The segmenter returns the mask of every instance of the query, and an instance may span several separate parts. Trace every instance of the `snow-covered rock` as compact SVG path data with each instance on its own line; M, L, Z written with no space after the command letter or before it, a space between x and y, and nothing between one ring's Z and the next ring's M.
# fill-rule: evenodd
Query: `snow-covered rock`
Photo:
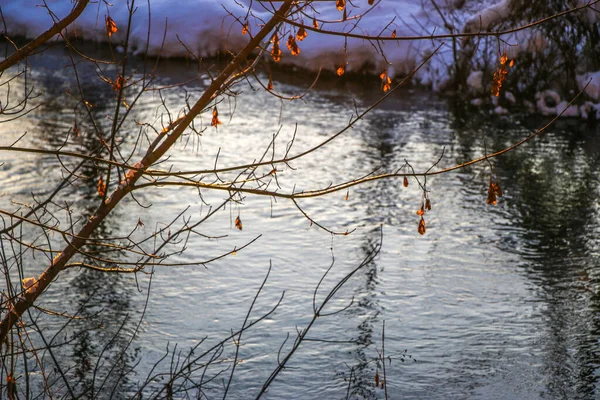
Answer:
M576 78L579 90L583 90L589 97L596 101L600 100L600 71L578 75Z

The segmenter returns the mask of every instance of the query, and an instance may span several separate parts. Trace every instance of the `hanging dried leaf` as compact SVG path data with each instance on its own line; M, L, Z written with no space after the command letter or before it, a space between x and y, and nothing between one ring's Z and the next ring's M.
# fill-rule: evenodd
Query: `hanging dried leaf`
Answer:
M500 95L500 91L504 81L506 79L508 72L508 68L506 65L508 58L504 52L500 59L500 65L498 69L494 72L492 85L491 92L494 96L498 97ZM512 67L514 64L514 60L510 60L509 67Z
M375 386L378 387L379 387L380 379L379 374L377 369L376 372L374 379L375 381Z
M380 78L382 81L382 90L385 92L389 91L391 88L391 79L388 74L388 73L387 69L380 74Z
M514 65L514 59L512 59L509 64L509 68L510 66L512 68Z
M418 227L418 232L419 234L424 235L426 231L426 225L424 220L422 216L421 218Z
M239 216L238 216L235 221L235 227L241 231L242 229L242 222Z
M300 54L300 50L297 44L294 36L290 35L289 36L286 43L288 49L291 52L292 56L297 56Z
M492 178L490 178L490 183L488 189L488 193L486 202L488 203L486 204L496 205L497 203L497 197L501 197L502 195L502 191L498 184L494 182Z
M302 27L304 26L300 27L296 34L296 38L298 41L302 41L307 37L307 33L304 27Z
M374 0L368 0L368 4L371 5L373 5L374 4Z
M424 215L424 206L423 203L421 207L416 213L417 215L422 216Z
M137 226L142 227L144 226L144 223L140 220L142 219L138 218Z
M340 11L344 10L346 6L346 0L336 0L336 8Z
M76 137L80 136L79 135L79 130L77 122L77 120L74 120L74 122L73 131Z
M340 76L344 75L345 71L344 65L339 65L336 71L337 75Z
M349 190L348 190L345 196L345 201L348 201L349 199Z
M396 29L394 29L391 35L392 38L395 38L397 34Z
M115 91L118 91L122 89L125 82L125 78L123 76L119 75L118 75L114 82L113 80L112 86Z
M494 189L496 193L496 194L498 197L502 197L502 191L500 187L497 183L494 183Z
M319 29L319 24L317 20L316 21L316 17L313 17L313 28L315 29Z
M273 85L272 78L273 77L269 76L269 80L267 86L268 91L273 90Z
M404 177L403 184L404 187L408 187L409 183L408 178L406 177Z
M430 199L426 199L425 206L425 207L429 212L431 209L431 204Z
M117 25L116 24L114 20L109 16L107 16L106 19L106 26L107 36L110 37L115 33L118 31Z
M386 92L390 90L391 88L391 84L392 82L390 77L388 76L385 81L383 87L383 91Z
M487 204L495 205L497 204L497 200L495 192L492 187L492 184L491 183L488 189L487 201L486 199Z
M219 120L218 115L217 107L215 106L213 109L212 115L211 126L216 127L221 124L223 123Z
M279 62L281 58L282 53L279 46L279 40L278 35L276 32L272 40L273 44L271 53L272 57L275 62Z
M249 27L248 22L245 22L242 28L242 31L241 31L243 35L244 35L248 34L249 30Z
M104 197L106 193L106 184L103 180L102 177L100 177L97 186L97 192L100 197Z

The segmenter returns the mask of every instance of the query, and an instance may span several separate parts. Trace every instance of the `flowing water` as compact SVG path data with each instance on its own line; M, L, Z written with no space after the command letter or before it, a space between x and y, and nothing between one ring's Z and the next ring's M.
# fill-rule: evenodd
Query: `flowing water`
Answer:
M389 398L590 399L599 397L600 279L600 131L577 121L561 121L535 140L495 160L427 179L432 210L426 213L427 233L417 234L422 192L413 178L406 189L401 179L376 181L353 187L324 197L299 201L299 205L316 222L339 233L354 230L350 235L333 236L313 224L288 200L248 195L243 200L226 206L196 230L207 237L191 235L184 252L168 259L167 263L204 262L259 238L247 248L203 266L156 266L146 307L149 275L102 274L73 268L62 274L40 301L41 306L90 318L72 321L54 340L69 343L56 349L55 357L78 391L90 386L96 373L95 392L131 396L159 361L155 371L168 372L174 362L170 354L185 356L193 345L197 355L240 327L271 264L271 272L251 314L252 321L270 310L285 291L278 309L242 336L238 362L227 397L237 399L254 398L280 358L312 317L313 295L319 301L382 241L381 253L353 276L334 297L321 315L291 362L270 387L265 398L384 398L384 390L374 387L374 376L384 374L378 356L385 344L385 374ZM378 171L393 172L409 163L417 171L427 170L443 155L436 168L452 166L503 148L525 137L546 121L490 118L450 108L448 103L425 91L402 88L340 138L276 173L282 191L317 189ZM235 87L240 93L218 105L223 125L188 136L175 147L164 167L202 169L250 162L260 157L281 126L274 151L280 157L296 131L292 154L312 147L344 127L356 109L363 110L381 96L376 82L356 83L327 78L301 100L287 102L266 94L253 80ZM27 106L40 106L23 118L0 124L0 143L7 146L25 133L19 146L57 149L74 123L73 111L77 89L67 54L58 48L33 61L28 84L40 95ZM149 235L173 221L182 211L192 224L227 198L228 193L167 186L144 189L125 201L101 227L100 237L126 235L142 222L133 235ZM2 151L0 155L0 201L5 210L49 195L64 173L56 156ZM110 126L115 92L91 70L81 70L82 86L99 125ZM207 373L203 393L209 398L222 397L224 382L228 381L235 348L230 339ZM97 203L95 178L67 188L56 202L69 202L73 218L89 215ZM167 85L196 77L196 70L185 61L162 62L156 84ZM151 91L133 107L136 120L160 126L161 96ZM164 93L164 100L175 112L200 94L206 79ZM83 151L97 145L91 126L79 118L80 137L69 139L65 148ZM275 88L285 95L301 94L310 83L290 74L274 81ZM485 204L492 166L504 193L496 206ZM40 254L26 256L25 276L38 274L48 263ZM53 333L66 322L60 317L40 316L41 331ZM100 172L91 162L81 170L91 177ZM138 128L133 123L123 138L136 138ZM315 288L333 260L333 266L315 296ZM233 220L240 215L244 230L236 230ZM180 217L170 229L174 231L184 223ZM162 380L156 379L150 387L161 388ZM60 160L72 167L78 160ZM55 217L64 222L64 210ZM61 237L51 239L59 247Z

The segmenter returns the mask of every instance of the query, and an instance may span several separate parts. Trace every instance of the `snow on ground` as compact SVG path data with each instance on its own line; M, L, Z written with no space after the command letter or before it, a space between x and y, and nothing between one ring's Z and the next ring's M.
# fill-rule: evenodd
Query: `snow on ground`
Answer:
M250 33L255 32L272 11L270 3L247 0L189 0L177 2L170 0L151 0L150 10L147 1L137 0L132 21L130 43L134 52L167 57L189 56L189 51L200 57L212 56L221 51L236 51L248 41L248 36L242 35L242 23L248 20ZM337 10L334 1L313 2L301 19L306 25L312 25L312 16L321 21L319 29L350 32L357 34L391 36L395 30L396 37L448 33L451 29L455 32L473 32L484 31L500 24L511 16L508 0L383 0L370 6L367 0L358 0L347 4L347 20L340 23L342 12ZM437 91L446 84L455 58L452 40L438 41L429 40L388 42L380 44L361 39L350 39L309 31L306 39L299 43L300 55L293 58L285 48L286 36L280 33L280 45L283 51L281 63L297 65L312 70L322 68L334 70L343 63L347 71L365 71L376 74L388 69L390 76L406 74L414 68L442 42L442 47L417 75L417 80ZM53 18L61 18L67 15L73 7L72 0L46 0L47 8L42 6L43 0L0 0L3 22L9 35L21 35L30 38L36 37L51 26ZM69 34L95 41L106 41L105 18L110 15L120 29L110 40L118 44L123 40L129 16L127 1L117 0L110 5L105 1L92 2L69 30ZM546 39L536 30L518 32L507 38L514 45L507 48L510 59L522 52L535 52L544 50L547 46ZM485 92L489 84L482 81L483 75L474 70L467 84L477 93ZM583 23L593 24L600 20L600 13L585 9L579 16ZM600 73L583 75L594 78L587 91L597 102ZM365 14L356 26L354 16ZM540 107L539 112L550 112L547 106ZM578 5L589 0L575 0ZM344 53L345 43L348 51Z

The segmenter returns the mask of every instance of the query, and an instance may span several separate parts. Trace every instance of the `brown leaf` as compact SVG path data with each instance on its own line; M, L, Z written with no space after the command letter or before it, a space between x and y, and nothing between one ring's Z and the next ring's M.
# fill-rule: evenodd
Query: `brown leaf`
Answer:
M307 37L307 33L304 27L302 25L302 28L301 26L296 34L296 38L298 41L302 41Z
M270 90L268 91L273 90L273 85L272 78L270 75L269 80L267 85L267 89Z
M344 10L346 6L346 0L336 0L336 8L340 11Z
M490 187L488 190L488 194L486 202L491 205L495 205L497 204L497 200L496 195L492 188Z
M246 24L245 22L242 28L242 31L241 31L243 35L244 35L248 34L249 30L249 26L247 21Z
M116 24L114 20L109 16L107 16L106 19L106 26L107 36L110 37L115 33L118 31L117 25Z
M496 194L498 197L502 197L502 191L500 187L497 183L494 183L494 190Z
M418 226L418 233L422 235L424 235L426 231L426 225L424 220L422 216Z
M313 28L315 29L319 29L319 24L317 20L316 21L316 17L313 17Z
M394 29L391 35L392 38L395 38L397 33L396 30L397 29Z
M376 373L374 378L375 382L375 386L378 387L379 387L380 378L379 375L378 370L376 370Z
M491 90L492 95L498 97L504 81L506 79L508 72L508 68L506 65L508 58L504 52L500 59L500 65L498 69L494 72L492 85ZM509 67L512 67L514 64L514 60L510 60Z
M289 36L286 43L288 49L291 52L292 56L297 56L300 54L300 50L297 44L294 36L290 35Z
M279 46L279 40L278 35L276 32L272 40L273 44L271 53L272 57L275 62L279 62L281 59L281 55L282 53Z
M424 206L423 203L421 207L416 213L417 215L422 216L424 215Z
M242 229L242 222L239 216L238 216L235 221L235 227L241 231Z
M490 178L490 183L488 189L488 193L486 202L488 203L486 204L496 205L497 203L497 195L499 198L502 194L502 193L498 185L493 182L492 178Z
M216 106L213 109L212 115L211 126L216 127L223 123L219 120L218 116L218 112Z
M340 76L344 75L345 71L344 65L339 65L336 71L337 75Z
M103 180L102 177L100 177L97 186L97 192L100 197L104 197L106 193L106 184Z
M118 91L122 89L125 82L125 78L121 75L118 75L114 82L112 84L113 89L116 91Z
M431 210L431 204L430 199L426 199L425 206L425 207L428 211Z
M404 177L403 184L404 187L408 187L409 183L408 178L406 177Z
M348 190L345 196L345 200L348 201L349 199L349 192Z
M391 79L388 74L388 73L387 69L380 74L380 78L382 81L382 90L385 92L389 91L391 88Z

